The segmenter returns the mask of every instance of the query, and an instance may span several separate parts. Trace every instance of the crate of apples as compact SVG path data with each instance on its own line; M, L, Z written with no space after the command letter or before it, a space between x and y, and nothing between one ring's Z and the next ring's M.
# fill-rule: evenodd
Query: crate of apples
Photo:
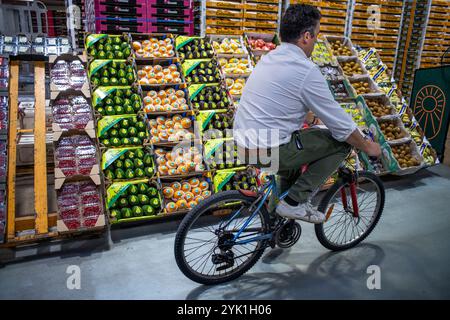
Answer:
M150 140L153 144L166 143L176 143L180 141L187 140L194 140L193 125L193 119L190 117L183 117L180 115L176 115L172 117L158 116L157 118L149 120L150 132Z
M211 196L211 187L209 181L204 178L197 178L195 177L188 180L177 181L170 183L163 183L163 187L162 191L166 204L165 208L167 213L170 213L178 211L190 210L202 201Z
M182 79L181 74L177 65L175 64L170 64L169 66L165 66L157 65L153 66L147 65L138 70L139 85L154 85L177 84L182 84Z
M268 52L275 49L277 46L276 44L270 41L266 42L266 41L260 38L250 38L248 41L249 44L252 50L252 51L261 52L259 51Z
M186 95L185 91L181 90L176 90L173 88L168 88L168 89L156 91L157 90L152 90L147 92L143 100L144 106L144 110L146 113L159 112L187 111L190 109L186 99Z

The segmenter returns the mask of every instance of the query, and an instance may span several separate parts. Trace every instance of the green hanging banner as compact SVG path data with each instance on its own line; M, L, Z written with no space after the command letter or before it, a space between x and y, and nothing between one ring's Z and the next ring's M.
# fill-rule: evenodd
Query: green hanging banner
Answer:
M419 69L415 71L414 83L410 103L411 110L424 132L426 137L439 156L443 155L446 138L448 131L450 119L450 65L440 67L423 69Z

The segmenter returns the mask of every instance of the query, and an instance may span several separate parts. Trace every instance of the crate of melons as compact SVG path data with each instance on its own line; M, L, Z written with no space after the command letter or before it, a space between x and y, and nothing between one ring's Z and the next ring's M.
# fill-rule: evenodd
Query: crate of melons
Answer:
M199 127L202 133L202 140L227 138L232 137L233 133L232 126L233 125L234 113L230 110L210 110L206 111L199 111L196 117Z
M149 178L154 178L156 170L154 164L153 153L149 147L127 147L123 148L112 148L103 150L101 165L106 181L109 183L126 180Z
M179 55L179 58L183 61L186 59L208 59L213 58L214 54L213 47L208 38L194 37L178 36L175 40L176 49Z
M244 166L236 168L220 170L216 171L213 178L214 192L217 193L222 191L239 190L246 190L257 191L258 187L258 177L255 171Z
M201 144L197 145L190 143L180 144L175 147L159 147L154 150L158 174L160 178L167 178L169 177L174 178L191 176L195 176L204 173L206 169L203 160Z
M237 146L232 138L228 138L226 139L218 139L208 140L204 145L204 159L205 163L209 168L210 170L214 170L229 169L235 167L239 167L243 165L243 164L238 155Z
M188 85L194 84L209 83L216 83L221 81L221 76L220 69L215 59L195 59L193 60L185 60L182 65L182 71L186 81Z
M94 90L100 86L130 86L135 83L137 78L135 72L134 68L133 63L127 60L105 60L94 60L90 62L89 67L89 78L91 82L91 89Z
M163 206L161 194L156 182L145 179L137 180L121 182L115 182L106 189L106 193L107 197L106 201L111 223L115 223L137 221L152 219L158 216Z
M165 213L181 213L186 212L194 207L212 195L212 181L205 175L200 176L181 180L180 181L166 180L161 181L162 187L162 192L165 204Z
M97 123L97 137L99 140L100 146L106 148L113 148L133 146L142 146L148 139L148 132L144 118L140 115L117 115L115 116L106 116L100 119Z
M228 109L232 105L231 98L229 95L228 91L224 85L220 83L213 83L211 84L195 84L188 87L189 99L194 110L205 110Z
M122 115L129 114L136 114L141 110L143 105L141 97L141 92L139 86L117 86L115 87L110 86L106 87L98 87L93 93L92 97L94 110L100 116Z
M411 137L404 127L403 123L399 117L395 116L386 117L377 119L378 124L385 140L389 143L394 143L405 142L411 139Z
M129 36L125 34L121 35L97 34L88 34L85 39L85 48L87 52L90 59L126 59L131 56L132 51L131 49L130 40Z

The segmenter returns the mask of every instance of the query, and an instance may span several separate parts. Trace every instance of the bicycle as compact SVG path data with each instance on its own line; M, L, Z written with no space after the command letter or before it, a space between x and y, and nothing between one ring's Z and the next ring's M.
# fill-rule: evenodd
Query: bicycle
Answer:
M215 194L198 205L187 214L179 226L175 240L175 259L180 270L191 280L206 285L218 284L236 279L252 268L263 254L266 248L278 246L282 248L292 247L301 237L301 227L298 222L278 216L271 217L267 209L267 199L272 191L278 196L275 175L268 175L268 181L259 188L257 192L241 190L226 191ZM381 216L384 207L385 189L379 177L367 171L361 171L359 167L351 169L343 164L337 170L338 179L325 193L317 208L327 216L324 223L315 225L315 233L320 243L326 248L333 251L345 250L353 247L362 241L373 231ZM287 195L287 191L277 197L280 201ZM201 239L199 234L206 234L208 239ZM345 239L351 226L350 239ZM201 255L195 258L190 257L196 252ZM363 214L368 210L374 210L370 215ZM371 199L376 201L371 203L364 203ZM313 194L314 196L319 192L319 187ZM338 226L342 227L340 231L335 230Z

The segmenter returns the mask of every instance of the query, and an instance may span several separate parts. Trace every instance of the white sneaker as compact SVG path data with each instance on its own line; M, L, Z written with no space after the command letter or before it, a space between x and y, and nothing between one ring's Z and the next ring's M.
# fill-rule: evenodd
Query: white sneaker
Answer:
M276 209L276 213L283 217L290 219L294 219L309 222L315 224L319 224L325 222L325 214L321 212L316 209L308 202L299 204L296 206L292 206L283 200L281 200Z

